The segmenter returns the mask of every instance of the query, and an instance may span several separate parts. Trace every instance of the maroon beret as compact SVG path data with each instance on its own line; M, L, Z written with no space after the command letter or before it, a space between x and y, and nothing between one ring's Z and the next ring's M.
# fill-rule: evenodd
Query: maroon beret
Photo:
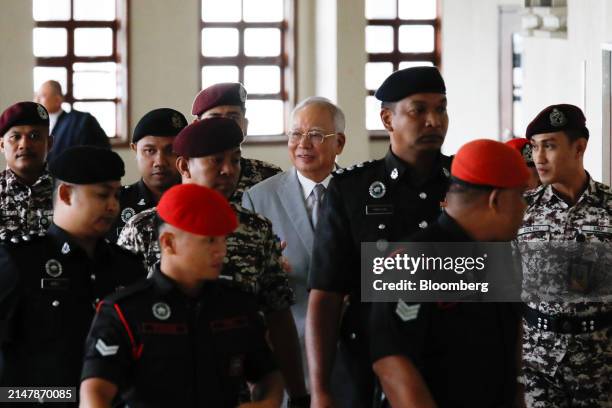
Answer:
M207 111L217 106L229 105L234 106L239 106L244 109L247 96L246 90L241 83L218 83L207 88L199 92L194 101L192 107L192 115L199 116Z
M181 156L189 158L202 157L211 155L240 146L244 138L242 130L234 120L226 118L219 118L215 117L202 120L196 121L181 130L174 140L173 145L173 149L175 153Z
M33 102L26 101L17 103L11 106L4 111L0 117L0 138L12 127L21 125L40 126L49 126L49 116L47 111L43 105Z
M194 184L180 184L172 187L163 194L157 206L158 216L165 222L175 227L193 234L204 236L219 236L226 235L235 230L238 225L237 218L227 199L215 190Z
M530 140L533 135L571 130L575 130L582 131L588 140L589 132L586 126L586 119L581 109L573 105L567 104L550 105L540 112L531 122L528 126L526 132L526 138Z

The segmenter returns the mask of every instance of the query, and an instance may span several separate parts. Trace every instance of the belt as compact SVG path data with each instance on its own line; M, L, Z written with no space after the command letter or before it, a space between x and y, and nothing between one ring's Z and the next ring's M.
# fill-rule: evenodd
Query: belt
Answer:
M612 326L612 312L602 313L590 316L549 315L529 307L525 307L523 318L530 326L547 331L550 331L562 334L580 334L589 333Z

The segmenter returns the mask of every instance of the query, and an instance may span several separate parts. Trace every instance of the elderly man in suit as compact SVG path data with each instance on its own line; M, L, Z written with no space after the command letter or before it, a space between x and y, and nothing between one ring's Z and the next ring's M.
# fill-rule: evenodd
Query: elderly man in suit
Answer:
M311 97L298 104L292 113L292 126L288 136L288 150L293 167L286 171L261 182L247 190L243 197L243 206L263 215L272 221L274 232L287 244L283 254L288 260L292 269L290 276L296 295L296 303L292 309L302 344L304 333L304 325L307 306L307 278L310 262L314 228L317 221L319 206L334 171L336 156L342 153L345 142L345 118L341 109L325 98Z

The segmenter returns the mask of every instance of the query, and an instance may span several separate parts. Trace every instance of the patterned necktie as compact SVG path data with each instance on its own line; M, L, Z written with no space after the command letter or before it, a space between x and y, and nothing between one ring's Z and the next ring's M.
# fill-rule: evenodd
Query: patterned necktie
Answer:
M316 184L311 194L313 197L313 204L311 212L311 221L314 229L316 227L318 219L321 201L325 192L325 187L321 184Z

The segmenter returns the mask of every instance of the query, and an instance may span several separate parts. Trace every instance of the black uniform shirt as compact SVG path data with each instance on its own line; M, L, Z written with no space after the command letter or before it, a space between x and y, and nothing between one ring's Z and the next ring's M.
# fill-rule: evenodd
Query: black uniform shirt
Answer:
M416 185L410 166L398 158L389 150L385 158L336 171L325 194L315 236L309 279L309 288L352 295L351 307L358 305L360 298L360 254L362 242L377 242L384 247L385 243L393 241L426 227L437 218L448 187L451 159L441 154L430 177L420 185ZM367 324L359 313L353 314L348 310L343 325L348 332L349 338L356 339ZM350 319L355 319L355 324L350 324Z
M254 297L232 288L222 281L206 282L197 298L191 298L185 295L171 279L156 269L151 278L109 297L100 308L88 337L82 378L101 378L117 385L124 401L131 407L234 407L238 405L238 394L244 381L256 382L276 368L265 339L263 323Z
M75 244L68 234L56 225L52 225L46 236L6 247L0 246L0 350L5 367L0 367L0 384L25 386L29 385L46 386L78 386L82 360L82 352L85 339L94 315L97 302L120 287L128 285L146 276L141 259L128 251L102 240L96 247L94 259L89 258L83 250Z
M156 206L158 201L153 194L147 187L141 178L139 181L130 185L123 186L120 193L120 215L106 237L112 242L116 242L125 224L135 215L145 210Z
M517 305L505 303L434 303L408 304L401 301L390 303L376 303L372 305L370 320L370 354L373 362L390 355L406 355L419 370L439 407L509 407L513 404L516 388L516 357L519 319ZM438 221L425 230L410 237L407 241L420 242L473 242L449 215L442 214Z

